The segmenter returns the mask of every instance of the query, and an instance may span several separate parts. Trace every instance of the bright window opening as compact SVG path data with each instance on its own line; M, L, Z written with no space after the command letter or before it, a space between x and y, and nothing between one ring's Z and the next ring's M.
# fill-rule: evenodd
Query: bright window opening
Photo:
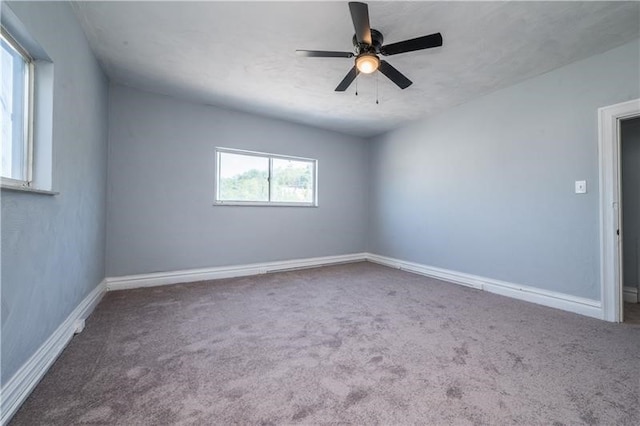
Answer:
M316 187L317 160L310 159L254 152L217 148L216 202L220 204L247 205L270 205L317 206Z
M0 42L1 46L0 52L1 56L0 60L2 76L0 90L1 157L0 174L3 180L16 183L21 182L25 185L29 185L32 179L31 174L31 148L32 111L33 66L31 58L9 34L3 28Z

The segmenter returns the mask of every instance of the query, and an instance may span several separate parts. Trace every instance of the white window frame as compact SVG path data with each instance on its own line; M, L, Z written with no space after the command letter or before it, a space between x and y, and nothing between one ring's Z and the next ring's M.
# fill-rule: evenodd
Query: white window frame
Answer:
M25 128L23 133L26 140L23 142L25 146L25 157L23 160L23 164L26 180L16 179L4 176L0 176L0 182L3 187L26 188L31 188L33 184L33 148L34 108L34 79L35 71L33 58L15 39L2 25L0 29L3 37L11 47L17 51L22 56L25 61L27 69L25 80L25 100L24 111L25 117L24 124Z
M215 198L214 205L243 206L270 206L293 207L318 207L318 161L315 159L293 156L246 150L220 147L215 147L215 168L214 188ZM268 179L269 185L268 191L269 193L269 201L234 201L220 200L220 175L221 169L220 162L222 153L236 154L266 158L269 160L269 175ZM312 173L313 181L312 185L313 191L313 198L312 202L283 202L271 201L271 177L273 174L273 160L276 159L302 161L311 163L313 168Z

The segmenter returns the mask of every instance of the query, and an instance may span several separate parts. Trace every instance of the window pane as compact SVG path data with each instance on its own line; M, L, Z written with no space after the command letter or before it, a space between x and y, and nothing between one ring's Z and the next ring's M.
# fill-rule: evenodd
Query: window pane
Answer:
M26 151L27 147L25 114L26 108L26 82L27 64L22 56L3 38L1 39L0 60L2 77L0 88L0 108L1 142L1 176L22 180L26 180Z
M313 203L314 179L313 162L283 159L273 159L272 196L272 201L277 202L294 202Z
M219 164L219 200L226 201L269 201L269 189L268 185L269 167L269 162L268 158L248 155L234 154L221 152Z

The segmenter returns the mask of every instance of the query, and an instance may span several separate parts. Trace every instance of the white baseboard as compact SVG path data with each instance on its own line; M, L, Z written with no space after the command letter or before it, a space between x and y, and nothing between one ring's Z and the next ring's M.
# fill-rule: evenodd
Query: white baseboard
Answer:
M63 350L76 332L79 326L91 313L106 291L106 285L103 280L95 289L91 291L52 334L9 380L0 391L0 407L1 411L0 424L5 426L15 413Z
M623 298L624 302L633 303L639 303L640 301L638 295L638 288L634 287L629 287L625 286L623 289Z
M367 260L376 263L462 285L491 292L516 299L538 304L571 312L603 320L601 303L598 301L574 296L562 293L497 280L473 275L391 258L374 254L367 253Z
M557 292L507 282L401 260L369 253L352 254L241 265L173 271L105 278L107 291L121 290L227 278L255 275L285 270L307 268L343 263L356 262L365 260L465 286L487 291L520 300L568 311L595 318L602 319L602 310L600 301L588 299Z
M367 253L358 253L354 254L320 257L240 265L194 269L133 275L116 277L109 277L105 278L108 291L167 285L190 282L255 275L279 271L317 267L321 266L362 261L366 260Z

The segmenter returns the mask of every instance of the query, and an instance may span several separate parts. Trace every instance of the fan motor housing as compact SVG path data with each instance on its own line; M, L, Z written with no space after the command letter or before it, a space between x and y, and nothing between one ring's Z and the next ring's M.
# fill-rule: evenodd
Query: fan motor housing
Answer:
M377 30L371 28L371 35L372 43L371 45L361 44L358 43L355 33L352 40L354 46L359 54L366 52L379 53L381 47L383 43L383 35Z

